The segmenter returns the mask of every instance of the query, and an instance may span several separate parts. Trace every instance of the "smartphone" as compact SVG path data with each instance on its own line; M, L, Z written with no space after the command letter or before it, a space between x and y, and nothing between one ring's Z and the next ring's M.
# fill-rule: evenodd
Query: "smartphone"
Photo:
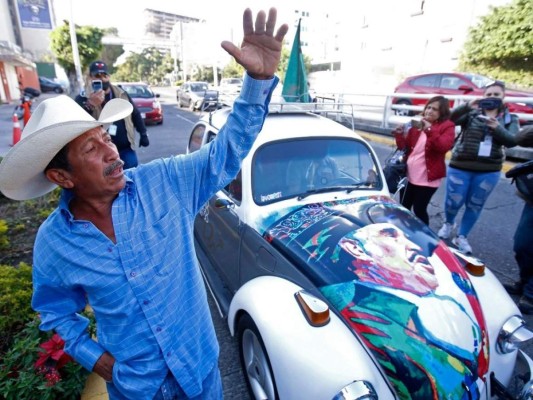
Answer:
M419 129L423 129L424 125L422 121L414 119L411 120L411 125L416 128Z
M103 89L103 84L101 80L93 80L92 83L92 91L95 92L96 92Z

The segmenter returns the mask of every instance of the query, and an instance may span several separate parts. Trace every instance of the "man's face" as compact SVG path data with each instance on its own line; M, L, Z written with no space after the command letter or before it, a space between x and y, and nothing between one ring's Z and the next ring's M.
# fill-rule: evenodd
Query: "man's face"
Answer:
M71 166L70 179L73 185L73 189L78 196L96 197L100 196L115 195L119 193L125 185L125 179L123 173L123 163L120 159L116 146L113 143L109 134L101 127L97 127L92 129L70 142L68 146L68 159Z

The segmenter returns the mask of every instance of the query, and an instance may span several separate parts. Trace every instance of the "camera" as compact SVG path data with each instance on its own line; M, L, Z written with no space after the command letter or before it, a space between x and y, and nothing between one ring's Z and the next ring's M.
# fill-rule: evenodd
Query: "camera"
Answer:
M93 80L92 83L92 91L95 92L96 92L103 89L103 84L101 80Z
M479 108L483 110L491 110L498 109L501 107L502 103L502 99L498 98L482 98L478 103Z
M424 128L424 124L421 120L413 119L411 121L411 125L417 129L422 129Z

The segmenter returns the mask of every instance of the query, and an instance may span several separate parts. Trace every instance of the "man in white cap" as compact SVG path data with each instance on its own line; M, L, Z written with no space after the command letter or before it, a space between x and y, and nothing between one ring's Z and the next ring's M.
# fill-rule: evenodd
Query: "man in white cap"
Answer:
M283 24L275 33L276 9L258 13L254 24L251 11L246 9L243 16L244 38L240 49L228 41L221 44L247 71L241 92L225 125L210 144L191 154L161 159L124 172L117 150L104 126L127 116L132 110L131 104L119 98L108 101L97 121L68 97L61 96L42 102L25 128L22 139L6 156L0 164L0 190L8 197L20 200L38 197L50 191L57 185L63 188L59 206L42 225L37 236L34 251L32 307L41 314L41 330L55 329L66 342L65 350L87 369L96 372L106 380L110 399L222 399L222 390L218 361L219 349L207 303L205 290L195 257L192 232L195 215L208 199L232 180L262 127L272 92L278 81L274 76L280 58L283 38L289 28ZM88 321L78 314L88 303L93 307L98 325L98 341L88 336L87 329Z

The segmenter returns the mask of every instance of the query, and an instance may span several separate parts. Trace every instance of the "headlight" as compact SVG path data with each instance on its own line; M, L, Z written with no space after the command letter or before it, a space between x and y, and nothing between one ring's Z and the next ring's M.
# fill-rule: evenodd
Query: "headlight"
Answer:
M503 325L498 336L496 350L502 354L508 354L518 349L521 344L530 340L533 338L533 333L527 328L524 320L518 316L513 316L506 321Z
M366 381L355 381L350 384L344 387L332 400L378 400L378 396L373 387L371 383Z

